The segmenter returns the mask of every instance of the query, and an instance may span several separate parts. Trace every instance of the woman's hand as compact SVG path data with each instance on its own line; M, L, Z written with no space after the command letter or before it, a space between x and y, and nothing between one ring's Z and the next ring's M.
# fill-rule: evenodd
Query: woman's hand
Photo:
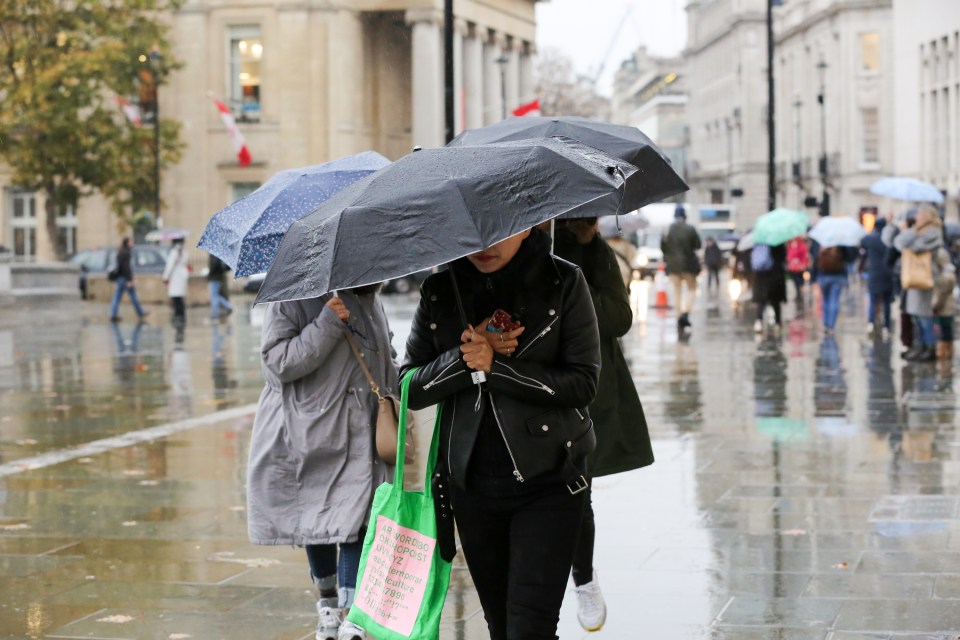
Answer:
M350 312L346 307L341 298L337 297L333 297L326 303L326 307L330 308L337 316L339 320L344 321L348 320L350 316Z
M475 329L469 324L468 329L464 331L461 337L463 343L460 348L463 360L469 368L489 374L492 366L494 351L489 341L489 337L485 333ZM485 328L486 320L483 325Z

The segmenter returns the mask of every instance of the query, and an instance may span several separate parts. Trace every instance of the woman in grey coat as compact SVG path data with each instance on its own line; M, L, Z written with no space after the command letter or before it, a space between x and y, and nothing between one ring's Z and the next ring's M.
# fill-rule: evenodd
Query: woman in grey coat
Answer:
M905 356L906 360L918 362L932 361L936 359L936 337L934 331L933 288L928 289L906 288L906 311L913 319L918 328L920 344ZM923 205L918 208L915 226L908 228L906 222L902 223L903 230L894 240L894 247L901 252L908 250L918 254L936 252L943 244L942 224L936 211L928 205ZM934 279L937 274L933 273Z
M378 459L374 442L376 400L345 336L351 332L377 384L389 393L397 393L398 379L386 316L374 286L342 292L341 296L270 304L266 311L261 340L262 370L266 381L254 423L248 467L248 535L254 544L305 546L312 577L319 590L317 640L364 640L364 630L342 619L341 610L352 606L363 536L374 489L392 475L392 468Z

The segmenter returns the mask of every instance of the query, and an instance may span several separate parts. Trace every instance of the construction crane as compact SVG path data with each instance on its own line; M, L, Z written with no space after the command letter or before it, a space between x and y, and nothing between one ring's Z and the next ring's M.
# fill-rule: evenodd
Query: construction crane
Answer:
M604 55L601 59L599 68L591 79L592 86L596 86L605 69L610 57L611 57L621 34L629 19L632 15L636 7L631 3L627 8L612 38Z

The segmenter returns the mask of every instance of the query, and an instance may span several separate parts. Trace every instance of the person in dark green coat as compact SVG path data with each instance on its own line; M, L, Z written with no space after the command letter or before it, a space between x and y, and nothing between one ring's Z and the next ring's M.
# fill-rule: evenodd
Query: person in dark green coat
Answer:
M589 408L597 438L596 450L588 457L588 469L592 478L645 467L653 463L654 458L644 413L619 341L631 328L633 318L629 298L614 252L599 236L596 217L558 221L554 244L554 254L577 265L582 271L589 286L597 317L601 346L601 368L597 396ZM578 601L578 618L585 630L594 631L603 626L606 610L593 567L595 524L591 501L588 493L572 570Z

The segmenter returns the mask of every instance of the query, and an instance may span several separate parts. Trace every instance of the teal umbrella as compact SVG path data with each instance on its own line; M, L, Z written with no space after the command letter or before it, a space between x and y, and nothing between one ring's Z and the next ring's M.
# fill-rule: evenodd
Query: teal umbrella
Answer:
M759 217L753 230L753 239L755 244L763 244L771 246L780 245L805 234L809 223L808 215L804 212L782 208L778 208Z
M776 417L756 417L756 427L759 432L769 436L778 441L791 440L805 440L809 438L809 430L805 420L786 417L774 416Z

